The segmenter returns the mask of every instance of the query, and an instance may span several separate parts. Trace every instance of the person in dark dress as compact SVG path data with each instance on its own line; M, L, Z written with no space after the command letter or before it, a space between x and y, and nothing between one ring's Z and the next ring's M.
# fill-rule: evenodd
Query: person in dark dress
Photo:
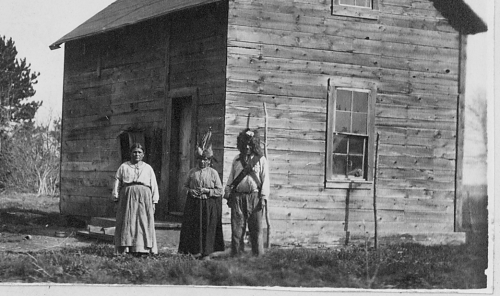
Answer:
M184 186L188 189L180 237L178 252L182 254L191 254L198 258L205 260L209 260L211 254L215 252L224 251L224 245L222 227L222 198L223 188L217 171L210 166L213 156L211 145L206 147L211 135L207 134L195 153L197 161L197 166L189 171Z

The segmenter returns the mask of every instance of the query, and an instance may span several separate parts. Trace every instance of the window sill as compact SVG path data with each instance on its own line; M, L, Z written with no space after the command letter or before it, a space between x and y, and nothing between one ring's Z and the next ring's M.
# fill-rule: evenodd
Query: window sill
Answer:
M325 182L325 188L328 189L349 189L349 185L351 189L362 190L371 190L373 186L373 182L371 181L357 180L349 180L344 179L340 180L329 180Z
M373 20L378 20L379 18L379 10L367 9L353 7L349 7L337 5L332 5L332 9L331 14L335 16L353 17L358 18Z

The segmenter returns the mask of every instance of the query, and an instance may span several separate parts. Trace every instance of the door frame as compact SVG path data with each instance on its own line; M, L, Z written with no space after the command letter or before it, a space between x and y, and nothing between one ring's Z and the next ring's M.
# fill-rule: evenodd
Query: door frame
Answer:
M191 141L195 146L197 131L197 121L199 93L198 87L185 87L183 88L179 88L168 91L165 101L164 110L164 129L162 143L163 149L161 170L160 199L158 207L159 207L161 217L166 217L169 212L169 180L170 176L169 171L171 155L170 146L172 127L171 123L172 105L172 101L177 98L187 97L191 97L192 118L191 135Z

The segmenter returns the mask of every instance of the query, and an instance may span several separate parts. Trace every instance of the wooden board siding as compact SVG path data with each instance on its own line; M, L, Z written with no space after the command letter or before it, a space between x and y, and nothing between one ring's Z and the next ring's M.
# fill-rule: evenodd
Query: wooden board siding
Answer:
M453 231L454 213L454 189L458 84L459 70L459 36L433 6L432 1L404 1L380 0L378 20L371 20L331 15L331 1L235 0L229 2L227 86L224 145L225 151L224 182L227 178L229 163L236 154L236 136L245 126L250 112L250 127L263 129L264 123L263 101L267 106L269 119L268 144L272 187L270 209L276 241L307 236L328 240L330 234L344 231L346 189L324 189L327 113L327 87L330 77L342 82L361 81L374 84L377 90L375 109L375 131L381 134L377 206L380 232L416 233ZM350 197L349 226L353 232L373 231L372 190L353 190ZM229 209L224 209L225 223L229 218Z
M216 3L183 12L177 13L172 16L172 21L169 56L169 89L173 90L188 87L194 87L198 88L199 104L197 110L197 131L198 135L207 131L210 126L212 130L212 140L215 158L221 161L214 163L214 168L222 174L222 169L224 128L226 61L227 22L227 4L221 3Z
M110 197L114 174L121 162L118 135L129 128L142 129L147 138L154 138L160 128L163 118L163 109L165 73L164 69L165 35L162 31L166 26L165 20L155 20L130 28L66 43L63 113L63 120L61 170L62 179L61 186L61 211L65 214L92 216L113 216L113 207ZM153 165L158 174L158 165Z
M169 90L189 87L198 88L198 129L203 133L209 125L214 129L214 153L222 160L223 146L227 18L227 5L211 4L136 24L103 34L66 43L64 87L61 175L61 210L63 214L90 216L114 216L110 198L114 175L121 162L118 135L129 129L142 130L147 143L154 147L153 151L146 151L145 161L149 159L161 160L165 149L162 144L165 131L165 103ZM161 161L153 161L152 165L160 182L162 172ZM222 174L222 162L216 167ZM165 198L166 192L161 192L161 198Z

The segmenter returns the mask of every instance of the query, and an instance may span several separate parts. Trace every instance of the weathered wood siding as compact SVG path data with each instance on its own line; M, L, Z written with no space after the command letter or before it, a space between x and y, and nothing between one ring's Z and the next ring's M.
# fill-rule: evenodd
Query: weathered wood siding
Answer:
M417 233L452 232L454 225L454 193L457 97L459 65L459 44L458 35L434 8L430 0L381 0L379 4L379 18L374 20L331 15L330 0L265 0L235 0L229 2L227 88L225 142L227 153L225 157L224 180L228 177L229 162L236 153L236 136L246 125L248 113L251 113L250 124L252 128L264 126L263 101L267 104L269 118L268 145L272 188L270 207L274 240L316 243L331 240L335 234L344 231L346 189L324 189L326 133L327 123L327 80L333 78L348 82L352 80L374 83L377 88L375 122L375 132L380 132L379 175L377 190L378 232ZM373 231L372 190L353 190L350 196L349 227L350 232ZM225 209L225 221L229 216L229 210Z
M165 150L161 143L165 132L165 101L169 90L186 87L199 87L199 127L204 131L207 125L213 126L216 142L214 146L218 156L222 153L222 131L224 123L224 96L226 55L227 5L211 4L132 25L122 29L66 43L63 110L61 189L61 213L66 214L88 216L113 216L113 204L110 199L114 175L121 162L118 135L128 129L143 130L146 142L153 148L147 151L146 159L160 159ZM161 161L151 163L157 174L157 180L161 179ZM166 192L160 192L161 198L165 198ZM222 163L218 167L222 173Z
M222 174L223 147L225 99L227 22L227 3L215 3L175 14L172 19L170 46L170 53L169 84L170 90L187 87L197 87L199 95L197 133L205 133L209 127L212 127L213 134L212 139L215 157L221 161L214 163L214 167Z
M110 200L113 177L121 162L118 135L129 128L144 129L145 136L152 137L161 129L163 121L163 104L165 97L165 31L166 21L156 20L116 31L66 43L65 51L65 65L62 124L61 209L61 213L88 216L107 216L112 215L113 206Z

